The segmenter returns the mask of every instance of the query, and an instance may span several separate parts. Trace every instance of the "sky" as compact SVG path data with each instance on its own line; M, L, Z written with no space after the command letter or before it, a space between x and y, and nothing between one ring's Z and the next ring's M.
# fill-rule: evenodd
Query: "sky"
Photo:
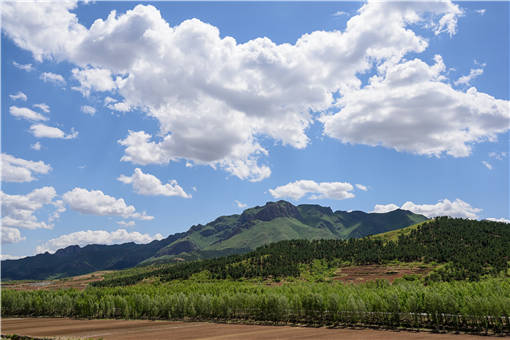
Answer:
M1 104L2 198L2 259L24 257L77 244L147 243L213 220L220 215L239 214L246 208L282 199L298 204L312 203L347 211L385 212L400 208L433 217L443 215L510 222L509 205L509 2L500 2L243 2L71 2L2 2Z

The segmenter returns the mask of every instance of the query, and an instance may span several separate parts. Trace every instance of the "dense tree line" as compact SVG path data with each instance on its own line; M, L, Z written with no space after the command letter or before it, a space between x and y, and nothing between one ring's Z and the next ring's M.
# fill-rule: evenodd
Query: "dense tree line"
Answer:
M263 278L296 277L300 275L300 264L309 264L316 260L323 260L332 266L340 261L358 265L383 263L396 260L404 262L418 261L444 263L448 264L433 272L427 279L433 281L471 280L475 281L486 275L494 275L508 270L510 258L510 226L504 223L440 217L422 225L408 233L400 235L396 241L368 237L360 239L338 240L300 240L282 241L261 247L254 251L243 255L234 255L220 258L162 266L153 270L145 270L93 283L102 287L133 284L150 277L158 277L163 281L188 278L196 273L207 271L212 279L234 279L259 277Z
M498 333L510 333L510 279L486 279L478 282L459 281L434 283L426 286L416 281L401 281L390 286L385 280L359 285L346 285L339 283L290 283L280 286L267 286L254 283L233 281L197 282L191 280L160 284L148 283L125 287L101 288L90 287L85 290L27 291L2 290L2 316L53 316L58 317L154 319L233 320L248 320L281 323L296 323L314 325L365 325L479 331L492 331Z

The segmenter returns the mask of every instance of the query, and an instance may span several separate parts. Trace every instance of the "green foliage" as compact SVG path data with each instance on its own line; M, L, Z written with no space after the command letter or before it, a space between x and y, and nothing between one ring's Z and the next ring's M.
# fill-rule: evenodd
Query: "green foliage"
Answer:
M164 239L146 244L129 243L118 245L89 245L84 247L72 246L59 250L54 254L41 254L23 259L2 261L1 276L5 279L45 279L49 277L56 278L82 274L100 270L117 270L142 265L157 265L165 263L174 263L246 253L258 247L275 241L297 239L341 239L364 236L404 227L426 219L425 217L401 210L380 214L366 213L359 211L350 212L338 211L334 212L329 208L313 205L305 205L295 206L286 201L270 202L263 206L247 209L240 215L223 216L205 225L193 225L187 232L171 235Z
M250 253L213 259L162 266L132 275L96 282L92 285L103 287L134 284L148 277L159 277L163 282L178 279L188 279L191 275L207 269L213 279L270 278L295 277L303 276L309 280L316 281L326 278L328 270L343 262L359 265L387 263L391 261L410 262L419 261L444 263L427 278L427 282L459 280L478 280L486 275L493 276L505 271L509 268L510 248L510 229L506 224L497 222L468 220L443 217L422 225L399 237L397 241L384 241L376 237L372 238L341 240L295 240L278 242L261 247Z
M209 282L181 281L159 284L142 284L126 287L104 288L89 288L83 291L69 290L45 291L25 291L3 290L2 295L2 316L38 316L96 318L157 319L225 320L251 320L271 322L286 322L314 325L374 325L390 327L406 327L476 331L510 332L510 279L494 278L475 282L464 281L435 283L424 285L418 281L405 281L391 285L384 280L358 285L346 285L336 282L312 283L287 283L280 286L270 286L248 282L223 281Z

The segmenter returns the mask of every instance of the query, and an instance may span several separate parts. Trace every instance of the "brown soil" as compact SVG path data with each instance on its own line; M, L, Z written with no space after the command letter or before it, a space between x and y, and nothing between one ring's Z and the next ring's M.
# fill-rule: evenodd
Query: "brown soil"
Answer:
M104 275L112 271L99 271L97 272L91 273L67 278L55 280L38 281L28 282L11 283L7 284L2 283L2 289L6 288L16 290L53 290L60 289L73 288L81 290L85 289L89 283L96 281L100 281L104 279Z
M13 334L37 337L50 337L60 339L98 339L113 340L120 339L127 340L144 339L157 340L161 339L184 340L193 339L197 340L230 339L255 340L277 339L284 340L303 339L324 340L328 339L359 340L365 339L378 340L401 340L405 339L418 340L471 340L486 339L487 337L469 335L449 334L437 334L426 332L419 332L355 329L336 329L281 326L268 326L208 323L204 322L151 321L145 320L83 320L52 318L3 318L2 323L2 334Z
M374 265L352 266L340 268L335 274L334 280L338 280L347 283L361 283L370 281L374 281L377 279L385 279L390 282L409 274L425 275L430 272L433 268L425 268L419 265L404 264L402 265Z

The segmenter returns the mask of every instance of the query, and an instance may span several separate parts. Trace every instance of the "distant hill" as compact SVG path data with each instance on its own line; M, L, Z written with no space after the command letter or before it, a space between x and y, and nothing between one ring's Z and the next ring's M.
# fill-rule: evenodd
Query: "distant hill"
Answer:
M82 274L98 270L122 269L134 266L210 258L234 254L246 253L263 245L284 240L304 239L308 240L323 239L341 239L358 238L402 228L427 220L424 216L398 209L387 213L375 213L335 211L328 207L307 204L295 206L287 201L277 201L247 209L241 214L220 217L205 225L193 225L187 232L171 235L165 239L145 244L128 243L119 245L89 245L84 247L72 246L59 250L54 254L47 253L21 259L2 261L1 273L2 280L55 278Z
M439 281L470 280L475 281L488 276L510 277L510 228L506 223L442 217L407 228L395 238L386 234L347 240L290 240L273 243L260 247L249 253L219 258L152 267L147 267L137 271L129 270L91 284L98 287L108 287L130 285L149 278L165 282L177 279L188 279L192 277L207 279L247 279L258 278L278 280L288 277L297 278L306 273L335 271L340 265L368 265L389 263L393 261L419 263L435 268L423 279L427 282Z

